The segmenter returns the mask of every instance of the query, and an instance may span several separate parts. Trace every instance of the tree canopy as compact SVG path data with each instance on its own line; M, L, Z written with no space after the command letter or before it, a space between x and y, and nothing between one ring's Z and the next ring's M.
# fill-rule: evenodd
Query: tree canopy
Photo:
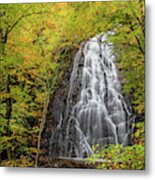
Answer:
M0 116L0 156L1 165L16 166L34 166L34 157L37 152L39 134L41 127L44 123L49 99L56 91L58 86L61 82L64 73L72 63L68 59L69 53L68 49L78 49L81 43L98 34L103 32L103 34L113 30L114 34L109 36L108 41L112 42L114 46L114 51L117 57L116 61L122 84L122 91L130 100L135 114L140 115L142 120L144 119L144 54L145 50L144 43L144 36L145 32L144 25L144 1L140 0L133 1L111 2L86 2L52 3L22 4L0 4L0 19L1 23L0 32L0 50L1 74L0 83L1 97L0 101L1 105Z

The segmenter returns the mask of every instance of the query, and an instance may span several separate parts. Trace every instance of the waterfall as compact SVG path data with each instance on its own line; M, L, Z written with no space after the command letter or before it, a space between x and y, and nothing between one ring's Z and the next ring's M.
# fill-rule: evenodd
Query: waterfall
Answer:
M129 144L130 139L131 127L130 129L131 114L129 110L130 109L125 101L123 96L121 93L121 86L118 77L117 70L115 64L115 56L113 55L113 51L112 44L106 44L107 35L97 35L81 45L80 49L76 55L74 60L74 64L71 76L70 83L70 88L68 94L65 117L60 122L56 131L51 138L51 146L50 155L60 157L73 157L84 158L88 156L93 153L92 146L94 144L98 144L100 148L105 145L112 144L121 144L125 145Z

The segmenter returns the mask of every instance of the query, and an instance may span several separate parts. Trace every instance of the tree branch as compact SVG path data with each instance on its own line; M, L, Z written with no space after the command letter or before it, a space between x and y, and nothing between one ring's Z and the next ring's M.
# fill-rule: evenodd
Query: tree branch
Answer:
M139 48L143 55L145 53L141 45L141 43L139 37L136 35L135 34L135 38L137 42ZM134 30L131 20L130 22L130 27L131 31L135 31Z
M28 17L32 15L41 15L43 13L48 13L48 11L43 11L45 12L35 12L24 14L21 15L14 23L9 29L7 32L8 35L14 28L23 18ZM31 8L29 6L29 9L28 7L26 11L27 11Z

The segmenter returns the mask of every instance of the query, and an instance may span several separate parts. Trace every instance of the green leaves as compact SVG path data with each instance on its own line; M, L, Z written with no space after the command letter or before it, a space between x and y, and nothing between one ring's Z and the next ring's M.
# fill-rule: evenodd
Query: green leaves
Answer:
M24 61L21 55L20 54L16 54L14 57L14 55L4 56L4 57L1 62L1 68L15 69L24 62Z
M16 160L10 160L5 164L16 166L16 165L27 166L32 165L31 160L26 154L36 153L35 148L36 147L40 124L42 117L42 112L44 108L44 101L50 92L51 97L56 91L60 83L62 83L62 78L65 72L69 70L72 64L73 56L81 43L102 32L114 31L115 35L109 36L109 41L114 44L114 51L118 56L117 61L118 69L123 87L121 91L130 97L134 109L137 114L144 114L144 2L134 1L130 2L91 2L71 3L19 4L0 4L1 12L0 47L1 59L1 79L0 77L1 91L0 134L2 137L2 142L1 153L7 151L8 155L6 159L10 157ZM117 160L117 153L122 158L120 151L127 151L122 147L115 147L111 146L99 155L98 155L97 145L92 148L96 153L92 159L95 164L95 159L107 157L109 162L114 155ZM10 119L6 121L5 117L8 99L10 99L12 109ZM140 129L135 135L135 140L138 144L142 142L137 137L143 135ZM120 162L119 166L116 160L111 168L117 167L124 168L127 167ZM17 156L13 153L17 148L19 152ZM10 77L10 82L7 81L8 74ZM102 167L106 168L106 164L102 163Z
M97 168L100 169L106 169L111 170L109 169L118 170L124 170L122 169L128 170L126 169L133 170L143 170L144 168L144 146L135 144L137 145L124 147L121 145L111 145L107 147L103 148L103 150L90 156L87 160L88 162L86 163L90 164L97 165ZM96 161L99 160L101 161ZM101 163L96 163L99 162Z
M100 150L98 149L98 145L93 145L93 147L92 147L95 153L96 154L91 155L87 160L87 164L92 164L96 166L100 169L116 169L120 170L123 169L128 170L126 169L133 170L143 170L145 167L145 155L144 136L144 123L142 122L134 124L134 126L135 132L133 133L132 138L134 143L132 146L128 146L124 147L124 146L120 144L116 145L110 145L104 146L102 150ZM101 160L100 163L97 163L98 160Z
M135 113L140 114L144 114L144 3L142 0L141 2L137 1L131 1L127 3L128 2L120 4L125 7L120 10L118 6L116 13L114 13L109 17L115 25L115 34L108 39L114 43L115 52L120 56L116 59L120 67L121 65L121 71L118 73L123 77L122 81L123 85L123 91L126 95L130 97ZM128 7L125 6L128 5Z

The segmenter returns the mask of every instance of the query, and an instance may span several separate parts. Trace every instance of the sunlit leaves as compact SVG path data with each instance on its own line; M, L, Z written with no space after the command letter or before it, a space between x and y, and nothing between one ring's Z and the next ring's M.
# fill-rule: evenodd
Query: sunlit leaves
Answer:
M5 137L2 140L1 152L9 153L6 158L10 158L5 164L11 166L32 166L31 159L26 155L35 154L40 123L42 118L42 113L45 99L50 92L51 97L56 91L58 86L62 81L63 74L71 67L73 58L71 54L72 50L78 49L81 43L87 40L91 37L102 32L112 31L116 32L113 36L109 36L109 41L114 43L114 51L117 56L117 65L123 87L122 91L130 98L136 113L144 114L144 21L144 2L134 1L130 2L126 2L89 2L71 3L19 4L5 4L1 5L1 11L0 15L1 21L0 35L1 55L1 77L0 81L1 87L1 107L0 134ZM111 152L106 156L111 160L113 154L118 154L117 151L121 150L133 153L132 149L123 150L123 147L112 147L107 151ZM9 122L5 119L6 107L6 100L11 98L12 110ZM126 165L121 162L119 166L116 162L110 165L113 167L125 169ZM9 84L10 92L6 92L7 78L9 74L10 80ZM144 133L136 132L135 139ZM106 164L101 165L106 169ZM15 151L20 153L16 156ZM95 158L100 158L97 154ZM17 159L11 161L11 158Z
M105 148L101 151L92 155L87 159L87 163L90 164L96 165L98 169L118 170L143 170L145 166L144 161L144 146L140 145L136 145L124 147L121 145L109 145L109 146Z
M96 154L92 154L87 160L88 165L89 164L93 164L95 166L100 169L116 169L120 170L124 169L137 170L143 170L145 167L145 150L144 141L145 133L144 126L144 122L133 124L135 131L132 136L133 142L134 144L131 146L124 146L120 144L121 145L110 145L104 146L102 150L99 150L98 145L93 145L93 147L92 148L95 153ZM98 164L97 161L100 160L100 161Z

